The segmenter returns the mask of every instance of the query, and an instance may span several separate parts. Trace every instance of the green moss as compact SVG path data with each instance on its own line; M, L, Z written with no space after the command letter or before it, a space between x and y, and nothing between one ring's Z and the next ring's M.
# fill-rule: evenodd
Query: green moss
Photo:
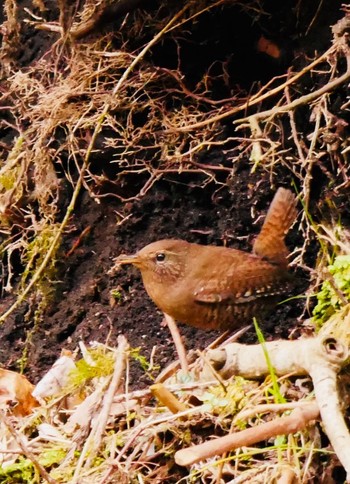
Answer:
M28 279L32 277L43 262L46 255L54 242L59 226L58 224L48 224L41 229L32 240L28 243L23 260L26 266L21 278L21 283L23 289ZM44 273L38 282L38 287L43 295L47 297L51 295L53 285L52 282L56 280L56 260L55 256L59 246L60 246L60 240L56 245L53 256L47 266Z
M61 463L61 461L65 458L67 453L65 449L59 448L54 448L49 450L42 452L38 460L41 465L47 469L48 468L52 467L53 465L57 465Z
M8 466L0 466L0 482L3 484L31 483L30 484L38 483L41 481L37 471L30 460L21 456L17 460L16 462ZM52 467L59 465L66 456L67 452L61 448L56 447L42 452L38 458L38 462L49 472Z
M0 466L0 482L3 484L31 483L32 484L40 482L36 475L35 469L31 461L23 457L19 457L16 462L8 466Z
M53 256L47 265L44 272L38 280L36 284L37 301L36 305L29 309L27 316L33 323L32 329L27 331L26 338L21 357L17 360L17 364L21 373L26 368L32 342L33 336L36 332L42 320L45 308L49 302L53 300L56 290L57 273L56 254L60 244L57 242ZM22 291L24 291L28 280L34 276L43 262L48 251L54 242L58 228L55 224L50 225L48 224L40 231L36 235L27 245L24 253L22 259L26 265L21 277L20 286Z
M86 384L89 381L94 378L104 377L112 374L114 366L114 356L113 352L107 352L103 347L98 347L98 348L89 350L88 354L92 364L89 364L84 358L76 362L76 369L71 372L70 377L70 383L71 391L75 388L79 388Z
M252 384L247 380L241 377L237 376L224 387L221 385L217 385L209 388L200 398L205 406L206 411L219 415L223 419L231 415L234 415L247 404L247 400L246 396L250 389Z
M4 174L0 175L0 185L5 191L10 190L13 188L17 177L16 176L16 171L12 170L12 171L7 172Z
M32 329L26 331L26 338L23 347L22 351L21 356L16 362L18 368L20 373L24 373L24 371L27 365L32 344L33 337L37 330L42 319L43 312L46 306L46 300L42 299L39 303L33 315L29 314L33 323Z
M331 277L323 282L320 292L317 295L317 304L313 311L313 320L317 326L321 326L336 312L344 305L344 300L350 301L350 255L341 255L336 257L333 263L328 268Z

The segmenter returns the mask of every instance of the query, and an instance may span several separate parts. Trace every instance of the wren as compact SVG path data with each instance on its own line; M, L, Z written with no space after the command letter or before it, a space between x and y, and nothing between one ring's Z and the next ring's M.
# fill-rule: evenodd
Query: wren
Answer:
M224 247L206 246L175 239L160 240L146 246L133 255L121 255L116 260L117 265L132 264L140 269L145 289L150 297L162 312L181 322L203 329L234 330L251 321L252 317L262 318L274 307L284 294L288 293L291 285L291 277L288 271L288 251L284 240L286 234L295 220L297 213L295 196L287 189L279 188L270 206L261 230L254 243L252 253Z

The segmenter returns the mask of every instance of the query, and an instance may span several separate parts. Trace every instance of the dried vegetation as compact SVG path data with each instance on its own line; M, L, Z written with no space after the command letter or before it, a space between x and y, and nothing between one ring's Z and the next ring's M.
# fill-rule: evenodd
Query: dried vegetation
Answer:
M0 214L3 293L11 293L16 282L17 297L0 317L2 322L26 299L40 312L55 286L55 269L62 239L69 228L79 194L85 189L96 201L104 197L117 197L124 206L147 193L156 182L169 173L202 173L205 183L223 184L234 175L234 167L240 160L249 160L254 171L261 166L273 176L277 165L285 166L293 175L303 206L300 227L306 242L295 252L293 264L302 265L311 234L315 234L321 248L312 293L323 285L315 315L322 322L335 312L338 331L330 333L348 346L349 249L349 236L337 218L334 193L341 202L349 187L347 121L348 102L341 90L350 80L349 8L343 7L343 19L333 27L333 40L328 50L311 59L302 59L300 71L293 69L249 94L236 86L228 99L212 99L211 86L214 80L210 70L192 87L180 70L161 67L152 62L152 48L170 37L177 46L184 32L191 29L201 16L232 3L225 0L166 4L151 12L136 10L127 14L114 35L96 35L92 40L75 42L69 34L70 27L76 39L94 15L87 4L79 25L70 26L74 17L67 4L60 2L60 23L44 21L46 12L38 18L28 10L25 21L30 28L58 32L57 41L39 59L21 70L15 62L20 44L19 8L15 1L5 1L6 20L3 24L1 126L9 135L9 141L1 143L0 180ZM116 350L99 345L93 352L83 351L86 366L77 370L71 357L58 375L61 386L38 396L41 405L25 418L2 413L0 452L3 460L1 482L68 482L72 483L143 482L296 482L329 478L339 462L330 447L326 447L316 411L309 379L286 375L277 378L272 371L259 382L233 376L225 382L215 371L209 381L201 373L208 360L204 353L192 364L190 380L176 371L162 378L162 386L131 392L128 387L128 363L130 356L127 343L122 337ZM254 447L256 440L243 436L237 448L221 449L220 455L182 467L176 451L219 435L253 429L264 443ZM315 164L329 180L329 218L322 224L315 224L310 214L311 185ZM227 164L204 164L203 155L215 147L227 152ZM265 14L258 2L233 2L256 18ZM292 418L293 427L278 426L281 418ZM226 136L225 124L233 122L237 129ZM308 417L301 413L312 401L314 406ZM128 211L117 214L122 225ZM7 400L21 399L15 390ZM13 264L20 258L21 271ZM68 203L64 197L67 192L72 196ZM76 377L72 386L71 367ZM335 96L339 110L334 112ZM225 181L218 174L227 174Z

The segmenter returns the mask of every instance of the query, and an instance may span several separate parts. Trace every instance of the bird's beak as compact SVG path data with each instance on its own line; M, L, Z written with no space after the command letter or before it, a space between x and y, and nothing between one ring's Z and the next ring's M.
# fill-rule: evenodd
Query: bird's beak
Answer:
M131 264L136 264L139 259L138 255L136 254L132 254L134 255L121 255L119 256L115 259L116 265Z
M115 264L112 267L109 272L110 273L112 274L118 270L121 265L132 264L136 266L140 266L140 257L139 259L137 252L136 254L130 255L121 255L114 259Z

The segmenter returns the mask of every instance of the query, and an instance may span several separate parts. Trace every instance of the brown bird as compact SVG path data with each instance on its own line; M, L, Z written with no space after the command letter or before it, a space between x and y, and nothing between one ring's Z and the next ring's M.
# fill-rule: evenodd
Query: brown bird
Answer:
M203 329L233 330L252 320L253 316L260 318L280 300L282 295L288 293L291 277L288 271L287 250L284 239L297 214L295 197L288 189L279 188L272 202L261 230L253 246L253 253L223 247L205 246L174 239L162 240L149 244L133 255L117 257L116 264L132 264L140 269L146 291L162 312L176 320Z

